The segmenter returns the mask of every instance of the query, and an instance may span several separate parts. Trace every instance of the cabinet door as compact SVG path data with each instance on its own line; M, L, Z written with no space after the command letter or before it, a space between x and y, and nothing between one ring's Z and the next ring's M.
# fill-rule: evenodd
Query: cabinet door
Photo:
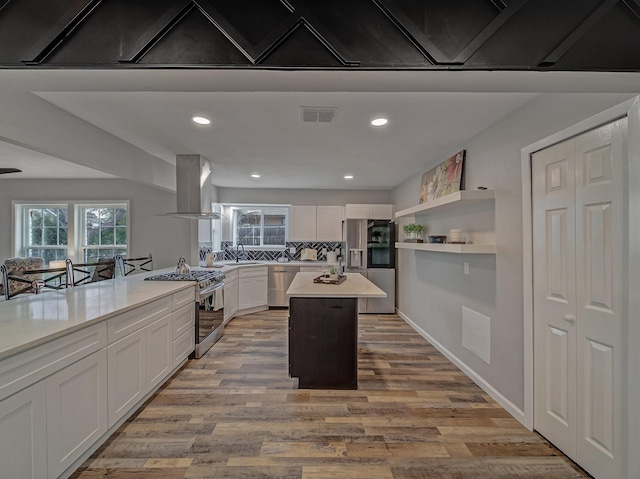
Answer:
M290 211L289 220L290 224L289 231L289 241L316 241L316 206L291 206Z
M370 218L370 205L366 204L347 204L345 208L345 217L349 219L366 219Z
M317 236L316 234L317 241L326 241L337 242L342 241L342 222L344 215L344 210L342 206L317 206Z
M263 276L254 278L254 295L253 306L263 306L268 304L268 276Z
M108 346L108 410L109 428L113 425L129 411L145 394L145 330L142 329Z
M0 402L0 452L1 476L8 478L35 479L47 477L47 445L46 422L46 388L43 380L5 399Z
M239 291L238 281L237 280L230 283L225 283L224 290L224 320L225 322L231 319L238 310L239 299L238 295Z
M238 294L239 302L238 306L239 310L248 309L253 307L254 289L254 280L253 276L248 278L240 278L238 282L239 288Z
M46 380L47 420L48 468L50 477L57 477L85 452L97 440L107 431L107 351L103 349L71 365L51 376Z
M394 219L393 205L389 204L370 204L370 210L368 219Z
M171 315L168 316L153 323L145 328L146 356L145 370L146 382L146 392L158 384L171 372L173 363L172 358L172 338Z

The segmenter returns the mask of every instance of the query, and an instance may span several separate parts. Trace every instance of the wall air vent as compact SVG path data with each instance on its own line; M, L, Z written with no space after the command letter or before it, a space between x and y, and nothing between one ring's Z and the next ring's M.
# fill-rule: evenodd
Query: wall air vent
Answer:
M301 117L301 122L322 123L328 123L334 121L337 108L331 107L300 107Z

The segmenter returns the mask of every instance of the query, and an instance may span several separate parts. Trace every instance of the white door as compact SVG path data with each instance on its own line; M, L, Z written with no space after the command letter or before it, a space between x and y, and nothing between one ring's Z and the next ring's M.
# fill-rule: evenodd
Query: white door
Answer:
M623 336L624 322L622 292L624 268L623 215L626 119L622 119L533 155L534 301L534 427L596 478L622 478L624 474L624 426L627 408L624 401L622 375L626 366L623 362Z

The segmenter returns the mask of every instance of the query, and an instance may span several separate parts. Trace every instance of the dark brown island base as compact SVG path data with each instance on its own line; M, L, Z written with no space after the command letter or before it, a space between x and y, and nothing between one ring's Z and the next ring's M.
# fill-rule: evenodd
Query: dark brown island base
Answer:
M340 284L324 284L312 283L318 273L298 273L287 292L290 307L289 324L289 375L293 378L298 378L298 387L313 389L357 389L357 357L358 297L386 297L385 293L371 282L358 273L347 273L347 280Z

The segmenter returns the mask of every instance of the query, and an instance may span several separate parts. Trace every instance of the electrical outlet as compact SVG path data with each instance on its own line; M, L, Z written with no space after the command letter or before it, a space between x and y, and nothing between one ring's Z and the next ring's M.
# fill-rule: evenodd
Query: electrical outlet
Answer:
M464 262L464 273L465 275L469 275L470 273L470 267L468 262Z
M327 254L327 248L322 248L322 254L325 255Z
M293 254L293 256L296 252L296 248L292 246L289 249L290 254Z

